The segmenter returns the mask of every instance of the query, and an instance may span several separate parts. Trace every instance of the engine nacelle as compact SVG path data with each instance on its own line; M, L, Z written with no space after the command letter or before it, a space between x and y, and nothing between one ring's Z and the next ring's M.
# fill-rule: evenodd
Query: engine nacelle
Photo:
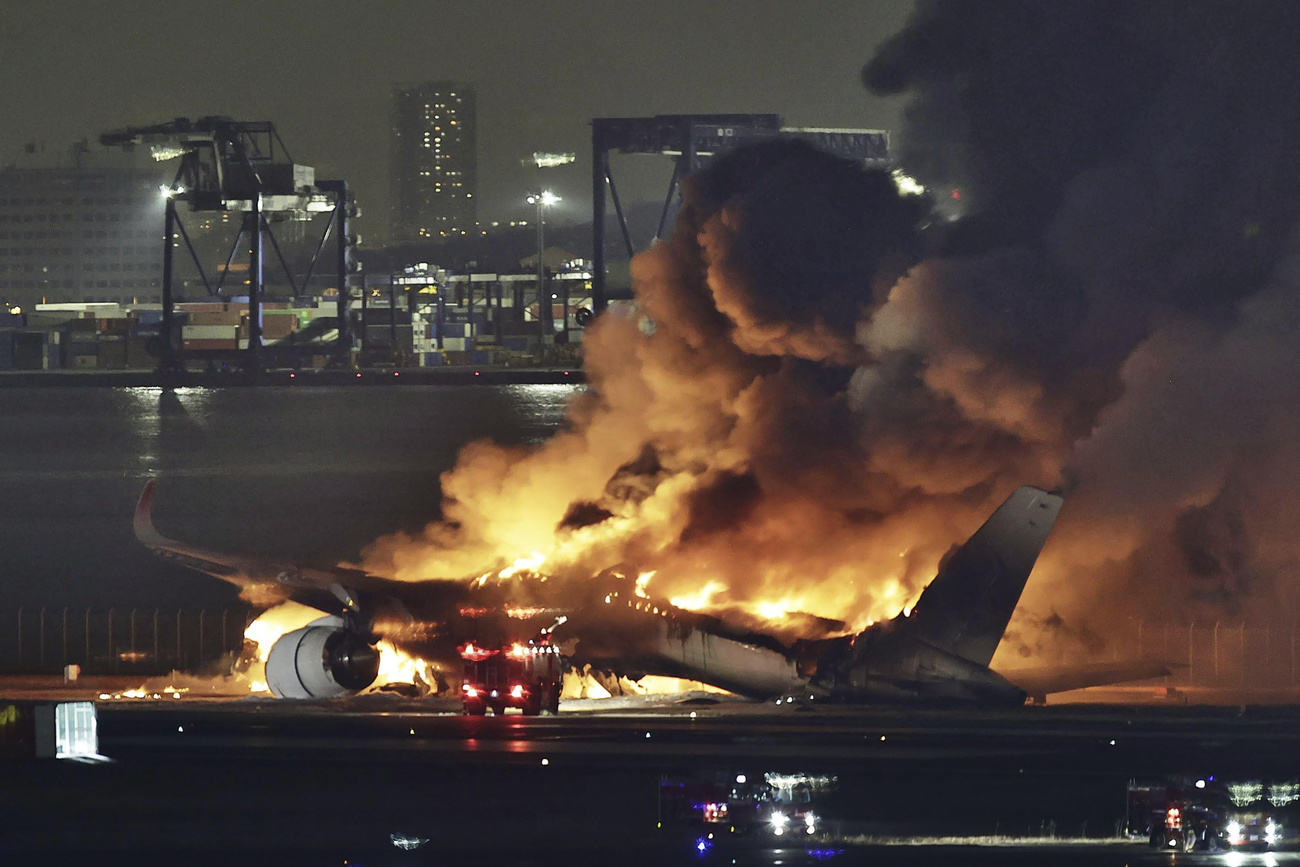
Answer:
M371 684L378 675L380 658L379 651L360 636L344 628L339 618L327 617L281 636L272 647L264 668L268 686L275 697L297 699L338 697L357 692Z

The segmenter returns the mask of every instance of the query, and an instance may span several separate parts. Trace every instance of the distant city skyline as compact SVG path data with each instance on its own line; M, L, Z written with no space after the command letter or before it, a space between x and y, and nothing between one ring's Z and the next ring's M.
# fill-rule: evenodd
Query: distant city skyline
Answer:
M8 85L0 93L0 167L16 161L28 141L58 149L110 129L213 114L275 122L295 160L315 167L319 178L347 178L364 212L356 228L369 239L382 240L389 230L388 116L391 85L408 81L458 80L476 83L478 103L478 219L484 223L529 219L528 191L551 187L565 200L547 215L558 224L585 221L590 211L590 122L591 117L723 112L780 113L790 125L898 129L902 102L872 97L861 85L859 71L879 43L904 25L913 0L828 0L811 9L773 0L612 4L595 0L491 7L402 0L382 5L343 0L318 0L309 6L233 0L214 7L142 0L124 8L74 0L52 0L11 9L0 32L0 71ZM621 157L616 169L625 199L662 197L671 166L655 157ZM578 162L545 170L522 164L533 151L575 152Z

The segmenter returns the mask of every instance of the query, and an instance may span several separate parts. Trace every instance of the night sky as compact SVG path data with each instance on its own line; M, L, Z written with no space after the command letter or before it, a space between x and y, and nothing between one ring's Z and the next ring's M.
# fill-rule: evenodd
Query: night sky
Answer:
M574 151L583 158L573 166L549 170L544 183L566 198L550 219L580 221L589 213L589 119L594 116L637 116L672 113L765 112L781 114L789 125L896 128L902 101L871 96L862 86L859 72L879 42L904 25L911 0L831 0L810 6L775 0L615 3L592 0L546 3L365 2L332 0L299 3L228 0L213 4L144 0L127 4L50 0L10 5L0 32L0 111L0 166L13 162L28 141L56 149L111 128L214 114L275 122L296 161L317 167L317 177L344 177L353 184L366 215L361 231L376 239L387 230L388 93L392 82L449 79L476 82L479 102L480 221L527 219L526 192L540 183L535 171L519 165L533 150ZM666 161L641 161L617 175L635 194L638 177L648 199L660 196L666 184Z

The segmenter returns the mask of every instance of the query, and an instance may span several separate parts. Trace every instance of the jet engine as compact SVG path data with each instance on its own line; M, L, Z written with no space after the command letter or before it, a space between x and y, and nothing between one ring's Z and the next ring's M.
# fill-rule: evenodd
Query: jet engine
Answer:
M360 691L372 683L378 675L380 659L379 651L361 636L345 627L338 617L326 617L281 636L272 647L265 666L267 685L277 698L301 699L338 697Z

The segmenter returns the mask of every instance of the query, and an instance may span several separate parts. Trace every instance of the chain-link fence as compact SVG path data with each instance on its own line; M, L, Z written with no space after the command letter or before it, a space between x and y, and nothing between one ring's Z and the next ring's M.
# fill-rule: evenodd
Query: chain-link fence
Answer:
M230 653L241 649L244 631L254 614L247 608L212 609L120 609L25 607L0 613L0 671L11 673L58 673L68 664L78 664L86 674L164 674L173 670L197 671Z
M1300 628L1295 624L1252 623L1243 621L1226 621L1178 623L1133 619L1128 622L1125 630L1109 644L1112 659L1156 659L1169 663L1173 672L1167 681L1170 685L1252 690L1286 690L1300 687Z

